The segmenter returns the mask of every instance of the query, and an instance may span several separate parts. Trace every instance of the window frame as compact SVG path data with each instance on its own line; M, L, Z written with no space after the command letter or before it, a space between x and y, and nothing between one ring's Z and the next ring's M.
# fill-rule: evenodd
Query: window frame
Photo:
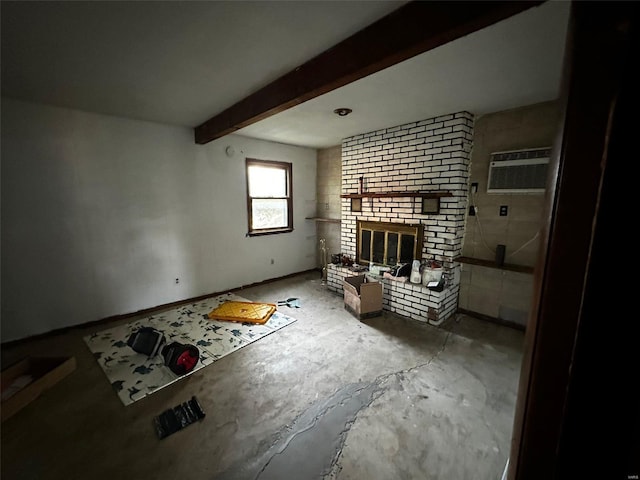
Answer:
M292 163L279 161L255 159L256 158L246 158L245 170L246 178L247 214L248 230L247 236L257 236L293 232L293 201L292 190L293 186L292 173ZM282 197L259 197L250 195L249 174L249 168L252 166L258 166L270 168L277 168L285 171L286 183L286 196ZM258 229L253 227L252 203L254 199L287 199L287 226L283 227Z

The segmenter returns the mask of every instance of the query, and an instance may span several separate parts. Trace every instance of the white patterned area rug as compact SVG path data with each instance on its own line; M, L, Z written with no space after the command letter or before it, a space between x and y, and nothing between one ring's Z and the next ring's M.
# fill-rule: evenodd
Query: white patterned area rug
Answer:
M128 405L191 374L223 357L296 321L296 319L275 311L265 324L244 323L210 320L207 314L227 300L249 301L241 297L230 293L181 306L173 310L98 332L83 338L124 405ZM181 376L176 375L164 364L163 357L159 354L150 358L133 350L126 343L132 333L145 326L154 328L164 333L167 343L176 342L195 345L199 349L200 358L195 368L189 374Z

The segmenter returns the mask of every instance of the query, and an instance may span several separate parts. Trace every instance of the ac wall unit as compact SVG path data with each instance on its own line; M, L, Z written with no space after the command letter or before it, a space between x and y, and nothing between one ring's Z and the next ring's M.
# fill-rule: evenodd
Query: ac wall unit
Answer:
M487 185L487 194L512 194L543 193L545 189L547 176L547 170L551 148L537 148L531 149L492 153L489 168L489 173Z

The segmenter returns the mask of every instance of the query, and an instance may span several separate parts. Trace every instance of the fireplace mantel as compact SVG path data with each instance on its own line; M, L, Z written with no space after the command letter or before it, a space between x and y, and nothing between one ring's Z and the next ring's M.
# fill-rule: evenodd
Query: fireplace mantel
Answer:
M399 198L405 197L406 198L435 198L452 197L453 193L446 191L428 192L406 191L394 191L390 192L374 192L360 193L342 194L340 198L390 198L394 197Z

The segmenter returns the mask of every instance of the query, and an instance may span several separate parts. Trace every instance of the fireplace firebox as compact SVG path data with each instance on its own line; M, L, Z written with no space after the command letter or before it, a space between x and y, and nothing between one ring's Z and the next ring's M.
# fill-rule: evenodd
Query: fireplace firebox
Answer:
M356 245L357 251L357 263L364 265L368 265L372 263L377 265L392 266L404 263L410 263L414 260L421 260L424 234L424 227L420 224L415 225L411 224L371 221L357 221L357 228Z

